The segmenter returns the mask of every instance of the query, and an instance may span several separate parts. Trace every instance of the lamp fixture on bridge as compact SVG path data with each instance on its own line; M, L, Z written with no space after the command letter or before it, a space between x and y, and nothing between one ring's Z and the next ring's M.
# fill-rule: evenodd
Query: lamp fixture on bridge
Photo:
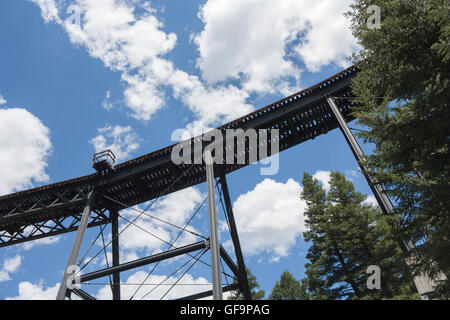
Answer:
M115 163L116 157L112 151L108 149L109 150L102 151L95 154L94 154L92 167L98 172L101 173L105 173L109 171L114 169L114 165Z

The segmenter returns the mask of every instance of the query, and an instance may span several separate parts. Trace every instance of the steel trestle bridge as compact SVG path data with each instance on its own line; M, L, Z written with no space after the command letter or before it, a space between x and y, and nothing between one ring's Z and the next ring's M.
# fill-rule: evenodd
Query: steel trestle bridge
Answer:
M78 230L77 235L82 239L85 228L112 224L112 266L80 277L81 282L111 275L115 281L112 287L113 299L120 299L120 272L185 254L191 255L200 250L205 251L210 248L209 238L193 244L182 247L171 246L168 250L156 255L121 264L119 262L119 241L118 220L120 210L158 198L183 189L197 185L206 181L206 164L174 164L171 159L171 154L175 144L118 165L113 169L0 197L0 247L31 241ZM354 120L351 111L354 104L353 95L350 87L352 78L359 72L358 66L353 66L317 84L217 128L223 132L227 129L254 129L279 130L279 152L338 128L343 129L347 122ZM220 257L234 274L237 283L226 285L223 291L240 289L245 299L251 299L245 266L233 213L226 177L227 174L249 165L249 148L245 148L245 163L215 165L213 176L218 179L223 204L236 256L237 264L220 245ZM64 292L68 297L72 292L84 299L94 299L88 293L78 288ZM383 196L374 184L368 179L372 189L379 202L383 200ZM195 299L211 296L212 290L184 298ZM203 139L201 135L182 142L186 144L193 144ZM71 254L72 261L78 257L78 251L74 249ZM224 141L224 148L235 148ZM236 150L234 154L236 160L239 155ZM202 142L202 150L208 145ZM353 151L352 142L347 139Z

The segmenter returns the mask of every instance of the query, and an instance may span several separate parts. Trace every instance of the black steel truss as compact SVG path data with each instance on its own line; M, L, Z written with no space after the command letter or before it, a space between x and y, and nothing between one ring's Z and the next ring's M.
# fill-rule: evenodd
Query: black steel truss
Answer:
M170 157L175 144L162 149L94 174L0 197L0 247L26 242L77 230L80 224L84 206L90 193L96 192L104 197L96 197L94 205L89 204L89 218L87 226L92 227L112 223L112 233L118 235L117 212L122 209L151 200L206 181L204 163L175 165ZM352 140L352 135L345 123L354 119L350 111L355 102L350 86L352 79L359 70L357 66L353 66L311 87L217 128L223 133L228 129L265 129L269 132L276 128L279 132L279 152L328 132L339 126L343 132L359 164L363 151L359 152L357 142ZM223 287L223 291L240 290L246 300L251 298L247 276L234 219L226 181L226 175L250 164L249 157L251 149L248 145L240 155L234 148L234 141L230 146L224 141L222 150L231 151L236 159L243 155L245 159L244 164L222 164L214 173L220 180L225 201L226 212L237 260L237 265L221 246L220 256L234 274L237 283ZM112 275L114 279L113 299L120 300L120 272L202 249L205 251L208 247L207 240L119 265L119 244L117 238L113 245L113 266L80 276L81 282ZM383 211L393 211L390 201L384 194L382 187L374 184L370 177L365 175ZM76 288L65 292L70 299L71 292L84 299L93 300L93 297L81 289ZM198 136L181 143L185 145L191 145L201 140L203 152L208 143L202 141L202 136ZM197 299L213 295L212 291L205 291L182 299ZM258 148L265 148L273 142L273 137L266 137L268 141L262 141L258 138ZM87 214L84 214L81 231L85 231ZM193 160L196 156L192 151L188 156ZM408 243L403 250L408 251ZM104 214L108 210L110 215Z
M106 174L97 173L86 176L0 197L0 247L6 246L56 235L76 230L81 216L88 192L93 189L101 194L106 195L130 206L138 204L206 181L203 163L195 165L176 182L176 178L190 166L185 164L175 165L171 160L173 145L116 166L113 172ZM352 96L350 86L351 80L358 71L358 67L351 67L318 84L217 128L223 131L227 129L278 129L280 134L279 152L339 127L338 123L332 115L325 99L327 95L345 97L338 101L340 109L347 122L354 119L351 115L352 99L344 99ZM119 210L125 208L110 202L105 197L98 197L94 205L94 209L89 222L89 227L110 223L109 217L104 214L105 210ZM245 164L222 165L224 175L249 165L247 160ZM199 137L183 142L191 145ZM248 147L245 151L248 160Z
M0 231L0 247L31 241L58 235L77 230L82 214L80 213L68 215L63 211L56 211L53 217L46 220L34 222L29 222L25 225L19 226L12 229ZM91 212L88 228L106 224L110 222L109 217L105 213L105 209L100 210L96 209Z

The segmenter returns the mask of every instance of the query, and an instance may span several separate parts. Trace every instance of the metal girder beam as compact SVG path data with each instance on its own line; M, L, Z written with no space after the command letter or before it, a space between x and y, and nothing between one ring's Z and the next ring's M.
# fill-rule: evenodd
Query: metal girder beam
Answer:
M73 288L75 289L69 290L73 293L84 300L96 300L95 298L88 293L84 291L83 290L78 288Z
M147 257L124 263L119 265L85 274L73 280L79 280L81 283L113 274L117 272L121 272L153 263L171 258L203 249L207 247L207 241L200 241L200 242L174 249L163 252Z
M175 175L179 172L171 160L172 145L116 166L114 171L106 175L93 174L5 196L0 196L0 246L10 245L17 242L1 240L1 232L5 231L2 236L9 239L7 234L19 234L27 227L34 224L39 228L42 222L58 219L62 216L75 216L81 214L87 191L93 188L104 194L116 199L127 205L132 206L204 182L205 172L199 169L203 165L196 165L172 187L167 189L171 182L176 179ZM284 132L279 142L281 151L333 129L337 127L336 121L328 116L328 112L321 107L324 101L324 95L349 96L351 92L351 80L358 71L358 67L353 66L315 85L217 128L218 130L235 129L260 129L281 128ZM225 174L247 166L234 164L224 166ZM96 205L98 209L109 207L99 196ZM42 230L45 235L52 236L56 230ZM36 239L20 236L22 242ZM344 113L349 120L347 107Z
M59 235L77 230L79 221L78 216L62 216L45 221L29 224L24 226L19 230L12 233L12 234L5 230L0 232L0 248L7 246L44 238ZM88 227L89 228L109 223L110 219L93 213L93 215L91 215ZM24 230L30 228L32 230L26 233L25 234ZM36 232L41 228L42 232ZM43 230L45 227L46 231ZM54 225L49 225L54 223Z
M208 290L210 291L207 291L195 294L181 298L175 300L196 300L209 297L213 295L213 291L212 290ZM230 291L239 289L239 285L237 284L231 284L222 288L223 293L224 292L228 292Z
M242 279L240 271L238 267L226 251L221 245L220 247L220 255L222 259L230 269L233 273L240 284L240 282Z
M66 199L66 201L56 203L54 202L61 199L61 197L57 191L50 197L54 199L49 205L44 205L38 195L29 199L33 200L30 205L27 205L28 208L23 208L19 205L15 205L16 209L6 215L0 217L0 225L7 224L14 221L18 221L22 219L29 220L34 218L32 217L38 217L43 214L51 215L51 212L56 212L62 209L69 207L78 206L82 206L86 202L87 196L83 191L79 191L72 199ZM40 204L40 206L36 208L37 204Z

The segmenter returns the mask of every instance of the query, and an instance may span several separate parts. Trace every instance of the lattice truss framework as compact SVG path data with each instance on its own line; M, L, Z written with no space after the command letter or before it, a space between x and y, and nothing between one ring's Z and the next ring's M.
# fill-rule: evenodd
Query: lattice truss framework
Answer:
M170 160L173 145L118 165L110 175L94 174L26 191L0 197L0 247L6 246L69 232L77 229L87 194L92 189L128 205L136 205L185 188L196 185L205 181L205 165L195 165L175 183L172 183L188 168L186 164L176 165ZM350 113L354 102L347 97L352 97L350 86L351 80L360 69L353 66L320 83L243 117L230 122L218 128L223 131L227 129L278 129L280 134L279 141L279 152L337 128L338 124L331 113L325 97L330 96L337 97L336 102L348 122L354 119ZM89 227L106 224L111 221L105 211L109 209L120 209L124 208L102 198L96 200L89 223ZM248 165L249 148L245 148L246 164L223 165L222 169L225 174L232 172ZM201 136L183 142L193 145ZM235 152L235 159L240 155ZM225 145L225 149L231 148Z

